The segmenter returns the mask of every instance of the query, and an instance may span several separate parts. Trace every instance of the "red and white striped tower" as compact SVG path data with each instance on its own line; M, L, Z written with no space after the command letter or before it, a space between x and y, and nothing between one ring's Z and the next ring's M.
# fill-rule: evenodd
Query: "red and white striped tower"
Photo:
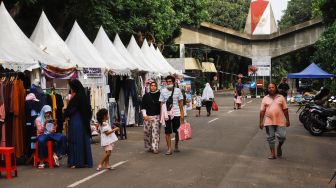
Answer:
M270 1L268 0L252 0L250 6L250 8L245 27L245 32L252 35L268 35L273 33L277 31L277 27L273 12Z

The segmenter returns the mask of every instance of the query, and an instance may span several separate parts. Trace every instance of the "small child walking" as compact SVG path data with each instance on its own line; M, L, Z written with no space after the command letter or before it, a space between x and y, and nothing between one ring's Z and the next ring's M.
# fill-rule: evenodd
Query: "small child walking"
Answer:
M198 110L198 114L196 114L196 117L200 117L200 115L202 104L202 97L199 91L196 91L196 109Z
M119 131L118 127L111 127L108 123L109 116L108 115L108 110L104 108L98 111L96 115L98 123L99 123L101 138L101 146L104 147L105 153L105 154L98 166L96 170L99 171L103 168L112 170L114 168L110 165L109 161L109 158L114 147L114 143L118 140L115 134L115 132Z

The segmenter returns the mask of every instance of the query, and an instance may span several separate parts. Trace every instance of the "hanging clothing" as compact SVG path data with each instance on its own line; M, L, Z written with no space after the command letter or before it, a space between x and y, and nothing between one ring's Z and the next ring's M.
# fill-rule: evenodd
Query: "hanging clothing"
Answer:
M3 85L1 81L0 84L0 124L3 123L4 123L5 117L5 107L4 100Z
M4 92L4 86L5 86L1 81L0 83L0 147L4 147L6 146L5 143L5 120L6 114L5 109Z
M19 80L14 80L13 83L13 94L12 98L13 100L11 104L12 104L12 108L14 117L13 122L13 134L14 140L13 138L16 154L16 156L19 157L23 156L24 152L28 148L24 147L24 139L23 127L25 123L25 97L26 95L23 83L23 81Z
M41 87L34 84L32 84L29 91L30 91L32 94L33 92L36 97L40 102L40 107L39 112L46 103L46 97Z
M52 118L55 119L56 119L56 114L57 108L56 101L56 97L53 93L51 96L52 103L52 107L51 105L52 109Z
M133 79L126 79L124 82L123 88L124 90L125 102L125 106L126 106L130 105L128 104L129 100L128 100L130 96L132 100L133 105L134 104L137 102L137 96L138 96L137 94L135 80Z
M122 110L125 114L126 103L125 105L126 102L124 101L126 101L124 93L124 89L122 87L119 94L119 101L118 105L119 107L119 111L122 112Z
M46 105L52 106L52 99L51 95L45 95L46 101ZM42 105L42 107L43 107L43 106Z
M110 124L112 125L116 122L118 118L116 117L118 117L117 110L117 103L113 102L109 104L109 116Z
M5 88L5 111L6 115L5 120L5 141L6 147L12 147L13 145L13 133L12 135L13 129L13 115L11 103L12 101L12 86L13 86L11 81L8 81L4 83L6 84L4 88Z
M135 107L133 106L133 102L130 96L129 98L129 103L127 117L127 121L126 125L134 125L135 123Z
M57 126L56 132L61 133L63 132L63 118L64 120L63 115L63 108L64 106L63 97L59 94L54 95L56 96L56 104L57 108L56 112Z
M27 117L25 129L26 135L25 139L26 145L27 149L28 147L28 151L27 153L29 157L33 152L32 148L33 149L35 149L33 146L35 145L36 133L36 127L34 126L35 122L35 120L38 114L37 114L39 107L39 101L35 100L36 98L34 94L32 93L30 93L26 98L26 105L25 103L26 109L26 117Z

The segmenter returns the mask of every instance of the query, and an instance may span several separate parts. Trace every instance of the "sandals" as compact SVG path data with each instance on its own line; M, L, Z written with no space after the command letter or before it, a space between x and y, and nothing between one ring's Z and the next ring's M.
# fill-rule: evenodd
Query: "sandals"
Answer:
M112 170L116 170L115 169L113 166L109 166L104 169Z
M45 165L45 164L42 163L38 165L39 170L40 169L44 169Z
M150 153L154 151L150 148L146 151Z
M102 166L100 165L98 165L98 168L97 166L96 171L98 171L102 170Z
M172 155L172 151L168 151L164 154L167 155Z
M54 152L53 156L53 160L54 158L55 165L59 167L60 165L59 160L56 154Z
M268 159L273 160L277 158L274 156L269 156Z

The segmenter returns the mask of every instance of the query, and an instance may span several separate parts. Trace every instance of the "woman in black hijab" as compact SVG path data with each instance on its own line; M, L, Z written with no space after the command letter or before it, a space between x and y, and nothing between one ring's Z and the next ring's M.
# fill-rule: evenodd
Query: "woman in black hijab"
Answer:
M71 97L67 108L64 113L65 116L70 118L68 130L69 153L68 160L68 166L72 168L80 168L87 167L92 168L93 164L90 139L91 134L90 127L90 122L92 115L91 109L89 103L88 98L85 93L84 87L79 80L74 79L69 82L70 87L71 91Z

